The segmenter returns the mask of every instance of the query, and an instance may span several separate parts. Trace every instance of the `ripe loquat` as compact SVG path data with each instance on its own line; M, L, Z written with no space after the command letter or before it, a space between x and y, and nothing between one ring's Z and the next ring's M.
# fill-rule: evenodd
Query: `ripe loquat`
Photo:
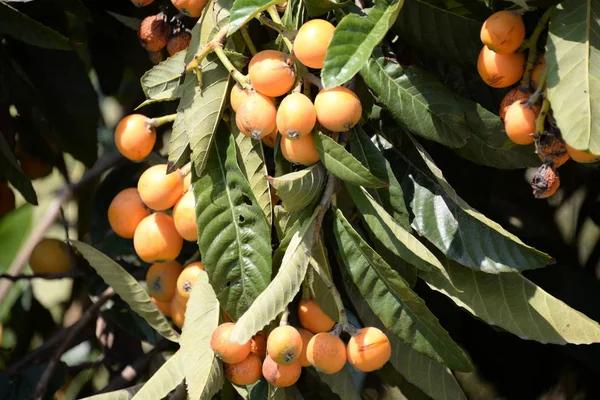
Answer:
M141 220L150 215L150 211L143 202L136 188L126 188L117 194L110 203L108 210L108 220L112 229L118 236L129 239L133 238L136 229Z
M510 86L519 81L523 75L524 71L525 55L521 53L499 54L492 51L485 45L479 55L477 65L478 72L485 83L494 88L502 88Z
M154 127L148 125L146 116L139 114L132 114L123 118L118 124L115 130L115 143L120 153L125 157L132 161L141 161L149 155L155 145L156 139L156 132Z
M67 244L60 240L52 238L43 238L34 248L29 259L29 264L32 270L36 274L53 274L70 272L72 268L72 262L68 246Z
M183 195L183 177L179 170L167 174L167 164L159 164L150 167L139 177L137 188L143 202L150 208L154 210L161 211L166 210L174 206L177 201Z
M266 96L276 97L286 94L293 87L296 77L293 62L289 55L279 51L273 50L265 50L259 52L253 56L249 64L248 70L251 83L256 91Z
M347 345L347 358L349 363L355 368L361 371L368 372L374 371L381 368L387 362L391 356L391 346L387 335L377 328L373 327L366 327L358 330L356 334L352 336Z
M177 284L178 278L183 269L180 263L174 260L161 263L154 263L148 270L146 276L146 283L151 296L162 302L166 302L171 300L177 290Z
M525 37L525 26L522 17L518 14L509 10L505 10L494 13L486 19L482 26L480 33L480 38L484 45L499 54L507 54L515 52L519 48L523 42Z
M507 108L514 103L518 101L522 101L527 99L530 97L531 93L527 91L524 91L517 87L511 90L505 95L500 104L499 111L499 115L502 120L504 120Z
M146 262L163 262L175 259L180 254L183 244L183 239L176 230L172 217L167 214L161 212L157 212L143 219L138 225L133 238L135 251L140 258Z
M314 127L316 122L316 114L315 107L310 99L302 93L293 93L286 96L280 104L277 110L276 117L276 124L279 132L290 139L295 139L310 134Z
M292 140L282 136L280 143L281 152L285 159L292 163L306 165L310 165L319 161L320 157L317 151L313 135L309 134L310 135L303 136L296 140Z
M533 88L537 88L538 85L542 75L546 67L546 61L544 55L540 55L537 60L535 65L531 73L531 83Z
M230 105L234 112L237 112L240 106L246 99L249 95L249 91L247 89L243 89L237 82L232 88L230 94Z
M171 300L170 305L170 316L173 322L177 327L181 329L184 323L185 319L185 314L187 306L187 300L180 297L177 292Z
M167 44L171 28L168 22L166 14L161 12L159 14L146 17L142 21L138 31L138 36L143 46L147 51L154 52L158 51L164 48Z
M302 350L302 338L297 329L289 325L284 325L276 328L270 333L267 342L267 352L273 361L281 365L289 365L297 361Z
M336 323L325 313L314 299L309 299L307 300L301 300L298 306L298 317L301 325L305 328L314 333L326 332L331 330Z
M302 370L301 364L297 361L289 365L281 365L272 360L268 354L262 365L262 373L266 380L273 386L278 388L291 386L297 382L300 377Z
M240 344L230 341L230 334L235 325L231 322L225 322L216 328L211 337L210 343L211 349L215 352L216 356L226 363L233 364L243 361L250 353L250 341L243 344Z
M517 144L526 145L533 143L535 139L531 135L536 132L536 127L535 123L539 110L539 106L530 107L527 103L515 102L506 109L506 113L504 117L504 124L506 132L511 141Z
M258 331L252 338L250 342L250 351L255 354L259 356L262 361L266 357L267 341L267 335L262 331Z
M224 363L224 368L225 376L233 383L237 385L251 385L260 379L262 375L262 361L260 357L255 354L251 353L242 361L234 364Z
M306 329L301 328L297 330L299 331L301 338L302 336L302 342L303 346L298 360L301 366L303 367L307 367L311 365L307 358L306 354L309 341L311 340L314 335L313 333Z
M276 128L275 130L268 135L263 136L262 141L265 145L271 148L274 148L276 142L278 131Z
M156 305L159 310L166 316L169 317L171 316L171 301L160 301L153 297L151 297L152 302Z
M177 8L180 12L187 16L191 18L197 18L201 16L202 12L206 5L208 1L206 0L171 0L173 6Z
M177 292L181 298L188 300L193 286L199 276L200 272L204 270L204 266L201 262L197 261L186 265L179 275L177 279Z
M172 213L175 225L178 232L185 240L195 242L198 238L195 209L195 200L193 191L189 190L176 202Z
M328 21L321 19L313 19L303 24L300 28L294 40L293 46L294 54L301 63L310 68L321 69L323 66L327 51L327 48L332 38L335 27Z
M585 151L578 150L566 144L566 148L568 153L573 160L579 163L592 163L600 160L600 155L596 155Z
M311 365L321 372L328 374L333 374L339 372L344 366L346 362L346 348L342 340L336 335L326 332L318 333L308 342L306 354L307 359Z
M362 106L360 100L356 94L351 90L341 86L328 89L323 89L317 94L314 104L318 122L325 128L333 132L343 132L348 130L355 126L360 120L362 112Z
M277 128L276 121L277 110L271 98L262 94L257 92L249 93L247 98L240 105L236 114L236 123L239 130L246 135L258 140L271 133Z

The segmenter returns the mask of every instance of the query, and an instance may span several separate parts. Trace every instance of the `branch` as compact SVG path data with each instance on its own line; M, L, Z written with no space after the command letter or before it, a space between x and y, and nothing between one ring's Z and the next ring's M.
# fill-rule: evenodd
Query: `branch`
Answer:
M67 349L70 343L74 340L77 335L95 316L99 310L115 293L112 288L108 288L98 299L92 306L88 308L81 318L73 327L56 351L53 358L49 362L40 379L33 397L34 400L44 400L47 389L55 369L62 355Z
M85 274L77 272L70 272L66 273L46 274L24 274L20 275L0 274L0 279L5 279L14 282L22 280L29 280L38 279L55 280L69 278L85 277Z

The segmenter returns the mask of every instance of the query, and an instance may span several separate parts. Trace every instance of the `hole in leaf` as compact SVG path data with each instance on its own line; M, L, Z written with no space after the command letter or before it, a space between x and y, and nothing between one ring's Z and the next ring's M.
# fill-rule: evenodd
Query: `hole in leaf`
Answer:
M246 220L245 219L242 215L239 215L239 222L242 223Z
M244 195L242 195L242 199L245 204L251 206L253 205L251 204L253 204L251 200L248 196Z
M229 280L226 284L226 287L230 287L231 286L231 282Z

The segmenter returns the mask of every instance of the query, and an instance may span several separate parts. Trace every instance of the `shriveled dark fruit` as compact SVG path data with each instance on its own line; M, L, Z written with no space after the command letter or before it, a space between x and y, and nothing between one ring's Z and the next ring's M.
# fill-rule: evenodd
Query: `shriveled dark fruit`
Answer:
M138 31L138 36L144 48L150 52L155 52L164 48L167 44L171 30L166 14L162 12L158 14L146 17L142 22Z
M188 48L190 44L191 40L191 32L184 28L175 31L168 41L167 46L167 51L170 56L175 54Z
M542 162L548 164L552 163L557 168L564 164L570 157L564 142L560 137L548 132L546 132L535 139L536 152Z
M550 164L542 164L532 177L531 184L534 196L539 199L547 198L553 195L560 186L560 180L557 169Z
M164 56L164 52L162 48L161 50L153 52L152 51L148 51L148 56L151 62L155 65L159 64L161 62L165 59Z

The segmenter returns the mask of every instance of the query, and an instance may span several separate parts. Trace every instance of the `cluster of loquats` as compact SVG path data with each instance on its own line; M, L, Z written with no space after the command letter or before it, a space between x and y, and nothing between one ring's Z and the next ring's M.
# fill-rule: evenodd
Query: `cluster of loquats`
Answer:
M251 385L263 377L274 387L288 387L296 383L301 375L303 367L313 367L323 374L336 374L348 363L359 371L368 372L380 369L391 357L391 345L386 335L380 329L368 327L357 330L350 326L345 329L352 335L346 345L340 337L342 326L334 322L319 306L312 298L300 301L297 312L301 327L297 328L287 324L287 320L282 320L281 325L273 329L268 335L260 331L248 342L241 344L231 341L230 336L235 324L231 322L223 323L216 328L211 337L210 345L216 356L224 362L225 375L233 383L239 385Z
M301 26L294 40L292 56L277 50L263 50L253 56L248 67L249 82L238 82L232 89L230 95L230 104L235 114L236 125L242 133L257 140L262 140L265 145L274 147L278 133L281 134L280 147L282 155L293 164L310 165L318 162L320 158L316 148L312 132L316 130L323 132L345 132L355 126L361 118L362 106L358 97L352 90L341 86L328 89L321 89L312 100L307 89L309 81L303 77L297 78L296 60L310 68L319 69L323 67L328 45L333 35L334 26L326 20L316 19L307 22ZM303 84L305 88L304 93L299 92Z
M479 35L484 45L480 53L477 64L478 72L485 83L494 88L507 88L520 81L519 85L508 92L500 103L499 116L503 121L507 136L514 143L520 145L529 145L535 143L536 152L543 163L534 174L531 181L534 197L545 198L552 196L560 186L558 168L570 158L577 162L587 163L597 161L600 157L574 149L565 143L560 132L552 118L549 104L544 97L546 66L546 61L543 54L536 55L537 40L545 23L539 24L532 36L529 43L525 42L525 25L521 16L516 12L506 10L493 13L483 24ZM526 61L525 49L529 49L529 56Z
M187 49L191 41L191 33L182 22L180 14L169 21L167 16L163 11L155 15L151 15L143 19L138 30L138 37L142 46L148 53L149 58L153 64L158 64L166 58L165 51L170 56ZM150 2L141 2L133 1L135 5L142 6L152 3ZM206 3L204 1L193 3ZM200 16L201 8L197 15Z
M184 267L178 262L174 260L166 262L154 263L148 270L146 276L146 284L152 301L165 316L170 318L177 327L182 328L185 318L185 313L190 292L200 273L204 268L202 262L198 261L190 263Z

